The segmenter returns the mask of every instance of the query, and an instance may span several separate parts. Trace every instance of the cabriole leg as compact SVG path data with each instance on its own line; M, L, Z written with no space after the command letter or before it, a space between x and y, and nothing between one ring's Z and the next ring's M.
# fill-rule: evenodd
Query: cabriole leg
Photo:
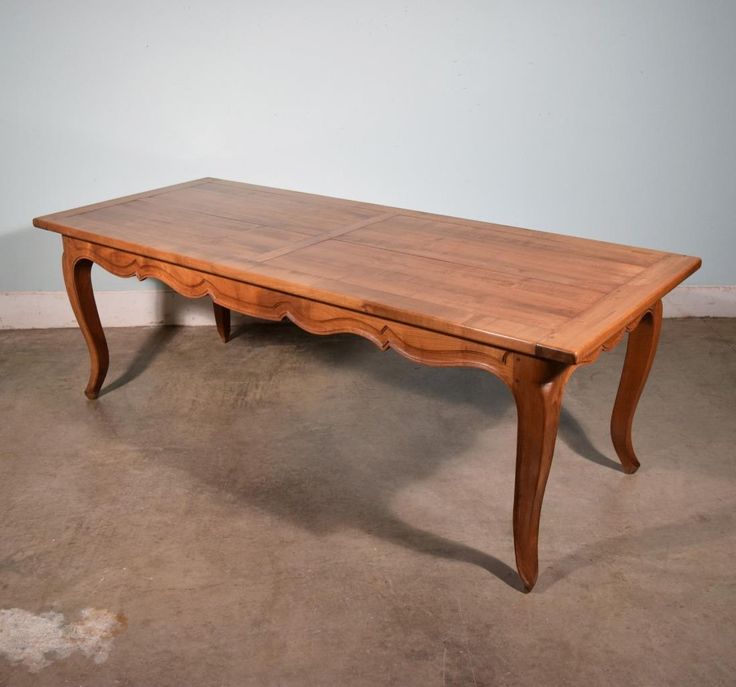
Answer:
M92 287L91 276L92 261L85 258L78 258L65 247L62 260L64 277L67 293L78 323L88 347L90 358L90 377L84 394L90 399L96 399L103 383L108 369L109 361L109 354L105 336L100 321Z
M614 446L625 472L634 473L640 465L633 448L632 437L632 424L637 405L647 380L655 355L661 329L662 317L662 304L659 300L644 316L634 330L629 333L625 360L611 420L611 434Z
M512 388L516 402L518 420L516 474L513 516L514 539L517 567L526 591L530 591L535 584L538 574L538 537L541 508L554 450L564 387L574 367L523 355L515 355L514 360L514 372Z

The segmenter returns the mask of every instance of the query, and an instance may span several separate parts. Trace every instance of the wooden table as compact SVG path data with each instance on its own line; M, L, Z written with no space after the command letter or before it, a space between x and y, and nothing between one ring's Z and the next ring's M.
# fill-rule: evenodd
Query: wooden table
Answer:
M517 568L527 591L534 586L538 573L537 543L541 506L554 448L564 386L574 370L614 346L629 332L628 348L611 422L612 440L625 472L632 473L640 466L631 442L632 419L655 353L661 325L661 297L701 266L699 258L388 207L207 178L37 218L33 225L63 234L63 273L69 297L90 352L91 372L85 394L95 400L108 370L108 349L95 304L90 275L93 262L119 276L158 279L187 297L211 296L219 335L228 340L231 310L270 320L288 319L315 335L349 332L364 336L383 350L390 348L415 361L429 365L479 367L501 378L512 390L519 413L513 527Z

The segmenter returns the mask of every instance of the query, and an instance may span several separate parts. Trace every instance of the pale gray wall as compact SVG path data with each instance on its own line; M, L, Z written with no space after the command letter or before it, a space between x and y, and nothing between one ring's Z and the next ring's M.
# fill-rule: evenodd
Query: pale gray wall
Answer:
M734 284L736 247L736 2L659 0L458 2L318 2L132 1L125 2L0 0L0 290L61 290L58 237L30 228L32 216L200 176L215 176L539 228L701 255L705 266L691 283ZM103 288L131 288L133 283L106 275L96 283Z

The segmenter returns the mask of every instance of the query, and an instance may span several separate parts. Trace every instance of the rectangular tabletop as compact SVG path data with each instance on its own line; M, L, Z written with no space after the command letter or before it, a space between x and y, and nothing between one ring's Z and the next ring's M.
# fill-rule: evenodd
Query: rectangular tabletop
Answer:
M34 225L81 239L330 304L506 349L570 363L582 361L638 314L699 268L699 258L567 236L228 181L206 178L34 219Z

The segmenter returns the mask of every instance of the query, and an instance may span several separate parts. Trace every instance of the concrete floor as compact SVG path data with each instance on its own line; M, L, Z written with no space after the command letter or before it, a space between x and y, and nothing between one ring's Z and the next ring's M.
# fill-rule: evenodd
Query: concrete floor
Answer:
M89 403L81 393L87 376L86 350L78 330L0 332L0 609L0 685L597 685L733 685L736 681L736 526L736 320L666 320L660 350L634 428L642 470L629 477L619 471L607 432L624 346L575 373L570 383L542 519L539 584L529 596L516 590L511 524L516 412L505 386L481 370L424 368L351 336L319 337L304 334L290 324L249 322L224 346L211 328L113 329L108 332L113 364L101 399Z

